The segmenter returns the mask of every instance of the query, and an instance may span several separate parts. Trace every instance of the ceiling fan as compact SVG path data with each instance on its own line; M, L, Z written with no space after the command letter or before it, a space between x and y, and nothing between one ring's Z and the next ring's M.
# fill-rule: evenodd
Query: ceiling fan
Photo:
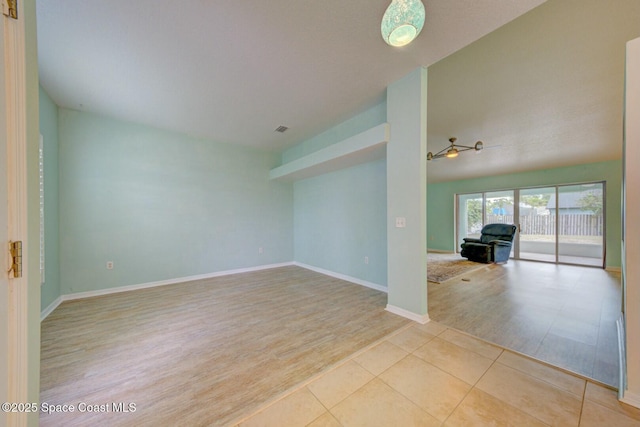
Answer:
M459 153L470 150L475 150L477 153L483 149L483 141L477 141L474 146L455 145L456 137L449 138L450 146L443 149L435 154L431 152L427 152L427 161L444 157L451 158L457 157Z

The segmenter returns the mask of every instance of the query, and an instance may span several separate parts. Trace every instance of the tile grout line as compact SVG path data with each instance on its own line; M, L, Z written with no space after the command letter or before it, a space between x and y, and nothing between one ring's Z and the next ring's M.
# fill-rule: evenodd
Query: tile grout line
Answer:
M553 364L551 363L527 354L503 346L486 340L455 328L447 326L447 328L500 349L503 352L509 352L524 358L532 362L538 363L544 366L561 372L584 381L587 383L589 382L617 392L617 388L587 376ZM539 380L551 385L557 388L561 389L561 388L541 378L533 377ZM528 375L533 376L516 368L511 368ZM502 363L505 366L509 366Z
M401 347L389 341L389 339L415 326L412 322L410 324L386 336L377 343L372 344L370 347L352 355L351 360L363 369L373 375L371 379L337 403L332 407L336 407L339 403L344 401L371 382L377 379L402 396L422 411L435 419L438 419L436 417L421 407L418 402L415 401L394 388L380 377L384 373L403 360L412 354L415 358L414 352L426 345L450 328L445 327L444 330L437 334L431 334L433 337L413 351L408 351ZM384 341L386 341L390 344L406 352L407 354L377 375L370 371L355 360L355 358ZM332 415L333 418L336 418L329 408L327 408L327 412ZM438 366L431 365L443 372ZM425 363L429 362L423 361ZM325 408L327 407L323 404Z
M393 345L407 352L407 354L377 375L374 375L374 379L377 379L407 400L412 403L423 412L427 414L431 417L437 420L437 418L422 407L419 403L414 401L411 397L407 396L403 393L396 389L381 378L379 377L389 370L394 366L399 363L403 360L410 356L415 357L430 365L435 367L443 372L442 369L423 360L414 355L414 352L423 347L436 338L442 333L448 329L446 327L445 330L440 332L440 334L434 335L432 339L430 339L422 345L416 349L412 351L407 351L400 347L390 342Z
M586 390L588 385L588 381L585 381L585 384L582 395L582 399L580 407L580 411L578 419L578 426L580 426L582 422L582 415L584 411L584 407L586 399Z
M247 421L253 417L298 391L303 389L313 382L329 373L334 371L365 352L378 345L384 341L396 335L413 326L412 322L407 324L363 348L362 348L336 363L315 375L308 378L296 385L283 392L251 412L238 418L230 423L228 427L238 426L242 423ZM309 390L322 406L327 407ZM329 409L326 410L331 413Z
M600 304L599 313L599 319L598 323L596 341L594 355L593 363L590 374L590 377L595 377L596 373L596 365L598 357L601 340L601 335L603 320L603 315L604 315L603 311L604 300L602 300ZM619 366L619 360L617 364Z
M455 346L463 350L488 359L489 358L468 348L458 345L446 339L441 337L446 331L451 330L457 332L457 330L446 326L442 331L437 334L433 335L433 338L429 340L408 354L381 373L379 375L387 371L396 364L410 356L414 356L424 363L433 367L443 373L451 376L465 383L471 385L469 389L458 403L441 423L443 426L449 418L474 388L480 380L493 365L504 351L504 349L500 349L500 352L485 371L474 384L470 384L458 377L444 370L440 367L429 362L415 355L415 352L431 343L436 338ZM434 415L421 407L419 403L414 401L412 398L397 390L380 378L381 381L389 386L408 400L418 406L422 410L432 417L437 419ZM462 333L472 338L476 338L466 334Z
M493 394L480 389L478 390L488 394L502 403L511 407L518 411L523 413L537 420L541 423L548 426L550 425L535 415L522 410L508 402L505 401L497 396L493 395ZM498 358L503 355L505 351L509 351L507 349L503 349L499 356L495 359L494 363L489 367L478 381L479 382L481 378L485 376L486 374L496 363L511 369L513 369L534 379L542 380L517 369L504 364L504 363L498 361ZM476 388L475 384L472 388ZM550 384L545 381L545 383Z
M410 324L386 336L377 343L372 344L369 348L361 350L350 357L348 360L353 362L372 375L371 379L345 397L339 402L333 405L334 408L373 381L377 379L414 404L422 411L430 416L436 418L431 414L425 410L417 403L397 390L380 378L381 375L403 360L412 355L414 351L408 351L401 347L389 341L389 339L415 326L412 322ZM408 353L407 354L377 375L372 372L355 360L360 355L384 341L386 341L390 344ZM323 404L327 411L333 418L337 419L330 409ZM425 345L433 339L430 339L423 345ZM438 335L433 335L434 339ZM338 421L342 427L342 423L338 420Z
M443 426L447 421L464 401L469 395L476 387L481 380L493 366L497 361L499 357L503 354L505 350L501 349L500 353L496 357L489 366L470 388L464 396L458 403L451 412L445 419L442 424ZM508 405L507 401L503 403ZM483 390L477 389L481 391Z
M563 388L544 379L528 373L517 368L515 368L498 361L499 358L507 351L522 357L528 360L558 371L584 381L584 387L582 393L580 415L579 413L578 421L580 422L582 416L582 412L586 398L586 388L589 382L597 384L597 382L575 373L552 365L548 363L503 347L499 346L501 350L500 354L496 357L492 363L482 375L472 386L463 399L458 403L457 408L477 385L480 381L495 364L497 363L515 370L534 379L542 382L561 391L569 393L577 397L580 397ZM493 345L493 344L481 339L468 334L465 334L486 343ZM492 396L508 405L513 406L493 395ZM538 420L544 424L546 424L544 421L534 416ZM455 408L447 418L447 419L455 412ZM456 332L455 328L446 327Z
M578 286L581 280L580 278L592 273L580 273L584 276L580 276L572 273L568 278L566 275L559 276L555 271L553 277L556 277L556 283L558 286L551 288L553 289L557 288L563 290L562 299L560 306L556 306L557 301L553 302L554 307L552 316L554 319L565 315L562 311L571 306L571 299L575 292L580 289ZM553 327L558 325L557 320L554 324L547 324L542 331L534 334L533 344L534 352L526 351L527 354L539 359L544 358L542 350L548 350L544 343L545 340L549 340L550 337L554 337L556 336L550 333ZM588 367L592 372L589 377L594 378L603 378L600 382L605 381L610 386L617 383L617 379L609 378L610 377L602 366L599 366L597 357L595 363L590 363ZM453 317L447 317L448 313L440 314L454 323L451 324L456 324L462 329L469 331L470 327L465 325L463 316L459 318ZM509 287L509 288L520 289L521 285L523 289L526 289L526 283L520 283L516 280L514 283L502 280L502 285ZM616 300L615 292L619 285L615 282L620 279L613 276L607 284L611 286L611 291L612 299ZM511 345L510 347L515 349L517 351L525 351L525 348L529 346L521 343L519 347ZM445 301L456 300L449 297L447 297L442 294L435 297L437 298L441 298ZM564 363L554 363L555 366L561 365L572 369L572 363ZM588 353L591 359L595 354L595 348L594 351ZM605 329L604 323L600 323L600 328ZM601 341L609 337L607 335L603 335ZM519 267L520 265L525 266L524 262L515 265ZM485 337L491 337L493 334L485 334ZM595 377L593 372L598 372L599 376ZM444 321L440 319L434 316L434 320ZM549 354L554 354L554 350L549 350ZM598 269L591 268L590 270L597 272ZM557 284L559 279L564 285ZM569 318L574 319L575 316L568 315ZM573 371L579 371L574 365ZM609 357L604 357L603 360L609 360ZM590 290L586 295L591 295ZM601 276L599 280L600 282L603 280ZM544 334L540 337L540 333ZM605 354L604 350L601 354ZM590 372L586 371L582 370L582 372ZM595 293L600 293L600 290ZM575 270L579 272L581 270ZM597 283L595 280L593 283Z

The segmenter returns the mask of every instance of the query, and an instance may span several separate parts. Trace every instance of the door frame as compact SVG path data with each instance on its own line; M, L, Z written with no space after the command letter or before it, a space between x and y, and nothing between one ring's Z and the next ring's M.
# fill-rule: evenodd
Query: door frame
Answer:
M5 388L1 393L7 398L7 402L24 403L29 402L29 333L29 285L28 274L29 270L28 257L29 249L27 235L27 89L25 23L23 2L18 2L18 20L0 15L0 30L3 35L2 54L0 59L3 81L3 95L0 100L5 128L0 140L0 150L4 151L6 156L0 164L0 170L4 169L2 193L7 193L6 212L0 217L6 221L6 239L0 240L0 247L4 247L4 255L0 257L0 265L4 270L1 274L0 286L6 286L7 308L1 320L6 326L7 353L0 360L7 367ZM9 241L22 241L22 277L16 278L8 273L11 257L8 251ZM0 425L14 426L25 425L37 415L20 412L0 412Z

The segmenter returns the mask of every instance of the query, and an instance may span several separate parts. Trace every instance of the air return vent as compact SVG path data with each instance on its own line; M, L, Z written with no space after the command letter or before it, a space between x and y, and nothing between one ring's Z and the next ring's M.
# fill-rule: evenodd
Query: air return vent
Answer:
M277 132L283 133L289 129L288 127L281 125L274 130Z

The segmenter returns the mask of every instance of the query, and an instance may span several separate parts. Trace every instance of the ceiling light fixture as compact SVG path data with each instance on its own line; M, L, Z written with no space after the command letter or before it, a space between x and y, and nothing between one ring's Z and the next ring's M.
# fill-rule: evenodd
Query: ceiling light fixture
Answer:
M425 7L421 0L392 0L385 12L382 19L381 26L381 31L384 41L391 46L398 47L404 46L408 44L416 38L422 29L425 21Z
M434 155L431 151L427 153L427 160L431 160L440 158L445 157L450 158L454 158L458 156L460 152L471 150L475 150L477 153L483 149L483 145L482 141L477 141L473 147L460 145L456 145L455 142L458 138L452 137L448 140L451 144L450 146L443 149Z

